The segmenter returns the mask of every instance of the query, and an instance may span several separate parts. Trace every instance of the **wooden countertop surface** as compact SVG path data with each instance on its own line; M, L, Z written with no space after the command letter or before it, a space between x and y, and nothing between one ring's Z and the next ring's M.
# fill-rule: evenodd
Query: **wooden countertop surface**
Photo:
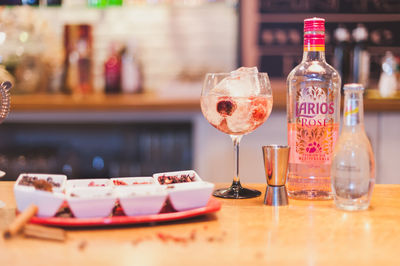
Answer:
M191 96L185 96L178 93L174 95L160 95L153 93L148 93L135 95L127 94L109 94L107 95L102 93L83 95L47 94L40 94L12 95L11 106L11 111L140 111L144 110L167 111L200 111L200 105L199 99L201 90L199 86L198 96L196 93L191 93ZM400 95L393 98L381 99L376 91L370 91L364 103L366 111L400 111ZM271 82L273 90L274 104L273 109L286 110L286 88L285 81L272 79Z
M262 205L263 197L246 200L221 200L222 208L218 213L183 221L163 224L126 227L77 230L68 230L68 240L62 243L26 238L20 236L7 240L0 237L0 265L117 265L282 265L400 265L399 247L400 239L400 185L375 185L370 209L362 212L346 212L335 209L332 201L302 201L290 200L290 206L276 208ZM15 217L15 206L12 188L13 182L2 181L0 185L0 199L8 205L0 210L0 230L4 229ZM194 240L189 240L185 244L172 241L164 242L157 237L159 233L189 239L190 234L195 234ZM266 185L248 185L263 191Z

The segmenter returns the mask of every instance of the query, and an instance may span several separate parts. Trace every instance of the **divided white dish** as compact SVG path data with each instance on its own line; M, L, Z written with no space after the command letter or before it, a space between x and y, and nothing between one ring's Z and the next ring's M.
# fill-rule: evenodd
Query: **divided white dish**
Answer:
M115 187L115 191L118 198L121 206L125 214L129 216L148 215L155 214L159 213L163 206L166 200L168 195L166 191L157 185L143 185L139 186L123 186Z
M70 208L75 217L80 218L87 218L106 217L110 215L115 205L116 197L112 185L107 187L77 187L71 188L67 190L67 200Z
M65 186L65 184L67 177L64 175L42 174L26 173L21 173L14 185L14 193L17 205L17 209L21 212L23 211L32 204L38 205L38 211L37 216L42 217L50 217L55 215L57 211L65 200L65 196L63 193ZM21 185L20 182L25 176L32 178L35 177L38 179L42 179L46 180L50 177L53 182L60 184L59 186L53 186L52 188L53 192L38 190L33 186Z
M118 177L116 178L111 178L111 180L112 184L116 187L130 186L143 185L158 185L158 184L154 179L153 177ZM118 182L122 182L126 184L127 185L122 184L118 184Z
M20 174L14 186L14 192L18 210L22 212L31 204L37 205L39 209L37 216L42 217L53 217L66 200L73 214L77 218L93 218L106 217L110 215L118 199L125 214L129 216L150 215L159 213L163 207L168 197L171 206L177 211L183 211L206 206L214 188L214 184L202 180L195 171L191 170L168 172L154 174L153 177L122 177L107 179L77 179L67 180L66 175L39 174L27 173ZM52 192L35 189L30 178L34 178L47 180L50 177L52 182L57 183L57 185L53 185ZM160 185L159 177L166 176L167 184ZM21 180L26 177L28 185L24 185L20 184ZM173 181L178 183L169 183Z
M177 211L182 211L206 206L214 189L214 184L209 182L200 181L200 182L181 183L169 185L165 186L168 193L170 202L173 208Z
M158 173L153 175L154 179L167 191L169 196L169 200L173 208L177 211L182 211L206 206L208 202L214 188L214 184L208 182L204 182L195 171L191 170L184 171L178 171L172 172ZM165 176L173 176L180 177L183 175L189 175L195 178L194 180L189 182L162 184L160 182L160 177Z

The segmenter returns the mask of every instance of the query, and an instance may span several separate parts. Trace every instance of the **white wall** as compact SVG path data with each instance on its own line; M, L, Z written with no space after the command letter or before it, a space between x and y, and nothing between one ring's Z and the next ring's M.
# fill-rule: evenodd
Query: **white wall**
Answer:
M201 114L197 114L195 121L195 144L194 165L201 176L208 180L218 182L231 182L234 169L233 148L232 143L228 135L220 132L208 123ZM398 171L400 164L400 158L399 154L400 148L400 113L387 113L365 112L365 128L373 148L376 160L376 182L381 183L400 184L400 175ZM240 157L241 181L244 183L258 183L265 182L265 178L261 148L263 145L272 144L287 144L287 135L286 112L282 110L273 110L271 116L262 126L252 133L243 137L241 144Z
M379 146L377 158L377 163L379 167L377 178L378 182L382 183L399 184L400 182L400 173L399 175L400 164L400 114L396 113L388 113L384 114L379 114L379 121L377 126L379 130L378 139Z

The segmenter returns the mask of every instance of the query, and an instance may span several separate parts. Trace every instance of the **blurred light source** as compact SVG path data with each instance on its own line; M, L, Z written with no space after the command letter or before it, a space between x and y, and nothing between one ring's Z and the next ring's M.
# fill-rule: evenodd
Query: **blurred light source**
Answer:
M4 43L6 39L7 36L5 32L0 32L0 45Z
M72 169L71 165L67 164L66 164L62 167L62 171L66 176L67 174L67 176L72 174Z
M19 36L19 40L24 43L27 42L27 41L29 37L29 36L28 32L24 31L22 32L21 32Z
M96 156L95 158L94 156L92 163L92 167L97 170L102 170L104 167L104 161L102 157L98 156Z
M16 49L16 55L18 56L22 56L24 52L24 47L20 46Z

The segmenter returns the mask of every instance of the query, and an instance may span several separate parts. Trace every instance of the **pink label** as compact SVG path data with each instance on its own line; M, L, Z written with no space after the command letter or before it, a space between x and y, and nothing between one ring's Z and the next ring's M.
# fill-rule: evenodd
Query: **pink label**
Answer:
M329 164L331 160L331 155L338 136L339 128L339 124L326 120L324 125L312 125L301 123L296 123L288 124L288 142L291 148L290 153L290 162L293 163L316 162L324 164Z
M335 122L335 109L334 98L332 88L324 88L316 86L311 86L307 87L302 87L296 94L297 101L294 107L296 108L294 115L294 123L288 124L288 142L291 148L290 153L290 163L306 163L317 162L323 164L329 164L331 160L331 156L339 131L339 124Z

